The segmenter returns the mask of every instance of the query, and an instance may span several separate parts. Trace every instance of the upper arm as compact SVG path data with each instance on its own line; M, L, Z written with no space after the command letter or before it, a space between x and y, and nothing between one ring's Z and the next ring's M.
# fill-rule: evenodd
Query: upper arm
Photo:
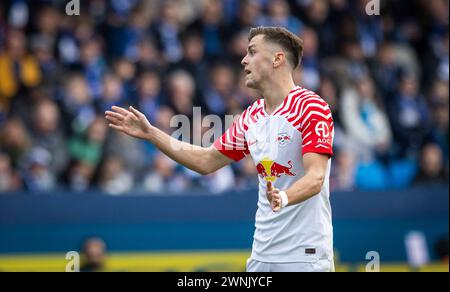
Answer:
M208 148L207 149L207 153L208 161L206 162L209 174L210 173L214 172L217 170L227 165L228 165L235 161L223 154L213 146L212 146Z
M317 153L326 154L330 158L333 154L333 149L332 149L334 134L334 129L332 115L327 103L318 97L313 97L305 102L301 115L298 128L302 137L302 152L305 156L306 153Z
M309 152L303 155L303 164L305 171L305 175L311 175L315 177L319 178L323 180L326 174L328 164L329 156L325 154Z
M318 97L315 97L308 100L303 113L304 117L301 120L300 130L302 137L302 153L303 165L305 170L305 174L318 181L323 182L327 171L328 161L333 154L333 147L334 130L331 112L327 103Z
M305 175L298 181L302 181L298 186L304 194L295 202L297 203L301 202L321 192L321 190L324 184L327 171L328 163L328 159L330 159L326 154L314 153L306 153L302 158L303 162L303 166L305 170Z

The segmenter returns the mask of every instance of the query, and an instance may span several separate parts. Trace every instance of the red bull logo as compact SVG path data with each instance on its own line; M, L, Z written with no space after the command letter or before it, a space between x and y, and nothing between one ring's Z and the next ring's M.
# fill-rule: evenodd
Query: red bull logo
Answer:
M264 158L261 162L256 165L256 168L259 175L267 181L275 182L281 175L295 176L296 174L292 172L291 173L292 163L290 160L288 163L289 166L285 166L278 163L267 158Z
M291 136L290 136L286 133L279 133L276 140L277 141L279 146L283 147L291 143Z

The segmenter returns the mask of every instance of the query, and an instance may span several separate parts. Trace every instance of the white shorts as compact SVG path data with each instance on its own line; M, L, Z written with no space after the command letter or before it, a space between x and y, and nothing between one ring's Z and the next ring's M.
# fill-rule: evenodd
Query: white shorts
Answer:
M249 258L247 261L246 271L249 272L334 272L334 260L322 259L318 260L315 262L304 262L282 263L272 263L262 262Z

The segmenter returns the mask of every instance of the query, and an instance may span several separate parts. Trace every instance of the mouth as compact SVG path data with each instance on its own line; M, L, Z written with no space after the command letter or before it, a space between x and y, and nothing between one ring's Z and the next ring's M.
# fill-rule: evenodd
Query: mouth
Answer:
M244 70L244 71L246 75L252 74L251 73L251 71L247 69Z

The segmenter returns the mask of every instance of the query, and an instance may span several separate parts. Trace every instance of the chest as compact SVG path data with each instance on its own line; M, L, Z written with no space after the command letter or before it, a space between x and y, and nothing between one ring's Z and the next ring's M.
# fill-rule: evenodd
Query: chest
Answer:
M257 163L264 160L280 161L285 163L290 160L293 161L297 160L301 152L301 135L297 130L282 117L268 117L259 120L254 124L250 125L246 134L246 140L248 144L250 153L254 161Z

